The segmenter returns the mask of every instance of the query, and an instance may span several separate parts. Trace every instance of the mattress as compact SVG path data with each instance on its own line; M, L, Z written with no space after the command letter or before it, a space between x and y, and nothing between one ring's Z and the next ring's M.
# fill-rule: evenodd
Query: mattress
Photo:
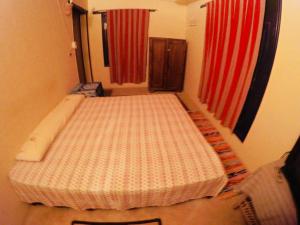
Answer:
M62 131L56 137L43 161L39 162L32 162L18 161L10 171L9 178L16 192L22 201L29 203L42 203L48 206L65 206L80 210L101 208L102 209L126 209L150 206L166 206L194 199L217 195L225 185L227 180L223 167L217 155L201 134L180 103L175 95L166 94L162 95L153 95L97 98L88 98L83 101Z

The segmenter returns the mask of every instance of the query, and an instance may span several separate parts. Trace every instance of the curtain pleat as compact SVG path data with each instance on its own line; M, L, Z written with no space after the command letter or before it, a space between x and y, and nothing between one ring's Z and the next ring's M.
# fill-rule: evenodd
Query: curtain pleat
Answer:
M208 110L214 113L217 118L221 120L223 125L234 129L246 99L251 83L258 55L261 37L264 16L265 0L215 0L212 2L208 3L207 12L206 29L204 55L199 94L200 100L208 105Z
M121 10L109 10L107 13L108 37L108 42L110 66L110 74L111 82L120 84L127 83L140 83L146 81L147 53L148 45L148 38L149 22L150 14L148 9L123 9Z

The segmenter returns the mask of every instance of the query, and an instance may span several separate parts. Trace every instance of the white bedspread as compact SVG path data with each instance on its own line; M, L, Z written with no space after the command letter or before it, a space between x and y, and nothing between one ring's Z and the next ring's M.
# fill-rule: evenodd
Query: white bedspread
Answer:
M65 206L77 209L125 209L149 206L165 206L193 199L217 195L227 182L227 178L219 158L206 141L181 105L175 95L154 95L119 97L91 98L86 99L79 107L66 126L56 138L43 161L39 162L17 162L9 176L14 188L22 201L29 203L39 202L49 206Z

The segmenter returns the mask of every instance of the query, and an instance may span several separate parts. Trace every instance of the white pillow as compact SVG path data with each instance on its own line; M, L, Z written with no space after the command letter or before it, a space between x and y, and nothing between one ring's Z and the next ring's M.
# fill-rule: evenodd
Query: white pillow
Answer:
M46 153L49 147L54 140L57 135L63 128L76 109L80 104L85 97L82 95L68 95L56 106L54 110L49 113L40 123L30 135L28 139L21 148L21 151L16 157L17 160L30 161L41 161Z

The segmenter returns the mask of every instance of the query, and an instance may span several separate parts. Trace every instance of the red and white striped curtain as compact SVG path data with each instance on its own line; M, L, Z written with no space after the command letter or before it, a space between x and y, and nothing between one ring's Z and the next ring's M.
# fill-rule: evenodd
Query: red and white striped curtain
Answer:
M215 0L207 4L206 34L204 56L202 72L202 80L200 86L199 95L201 102L208 104L208 110L214 113L216 117L222 121L222 124L232 129L234 129L246 99L251 83L258 56L261 38L264 17L265 5L265 0Z
M109 10L107 13L108 46L109 50L110 72L111 82L120 84L127 83L140 83L146 81L147 54L148 44L149 14L149 10L143 9L124 9L120 10Z

